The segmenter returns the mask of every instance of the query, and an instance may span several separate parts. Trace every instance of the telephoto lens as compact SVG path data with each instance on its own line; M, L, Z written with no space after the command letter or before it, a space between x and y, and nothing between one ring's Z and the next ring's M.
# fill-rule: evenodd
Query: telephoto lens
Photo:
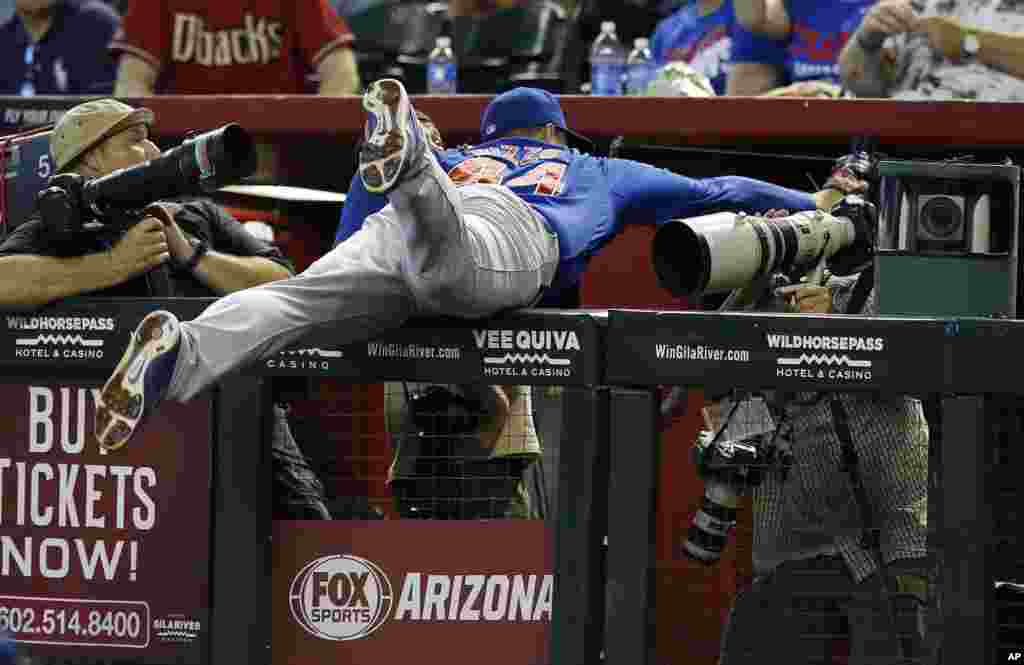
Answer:
M218 129L188 138L182 144L163 153L152 160L90 180L83 186L82 203L99 216L114 210L140 209L155 201L187 195L198 195L210 193L226 185L234 184L255 172L257 161L254 140L241 126L232 123Z
M839 264L859 263L873 251L877 221L875 207L858 195L848 195L827 213L820 211L803 211L783 217L765 217L740 213L720 212L687 219L672 220L658 227L652 242L652 261L660 285L674 295L689 297L726 291L747 286L760 276L782 273L792 275L812 269L823 260L828 260L831 271L836 275ZM830 260L839 257L838 263Z
M705 490L700 508L695 515L688 530L687 539L684 544L686 555L711 566L719 561L735 526L740 495L729 484L710 479L705 485Z

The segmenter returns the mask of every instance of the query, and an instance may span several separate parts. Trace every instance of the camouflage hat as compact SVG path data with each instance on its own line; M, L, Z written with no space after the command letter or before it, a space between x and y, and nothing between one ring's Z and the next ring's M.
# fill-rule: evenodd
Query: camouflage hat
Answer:
M56 171L60 172L84 153L108 137L126 128L136 124L152 125L154 118L152 111L146 108L134 108L114 99L101 99L87 102L74 107L64 114L55 126L50 139L50 148L55 164Z

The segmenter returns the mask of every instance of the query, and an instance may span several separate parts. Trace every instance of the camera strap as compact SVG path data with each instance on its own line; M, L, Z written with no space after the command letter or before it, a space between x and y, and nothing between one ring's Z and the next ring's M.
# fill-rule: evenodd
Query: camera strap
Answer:
M833 423L841 449L841 469L849 475L852 489L860 511L863 525L861 545L870 552L875 560L877 567L879 593L887 614L887 619L897 651L898 662L902 663L907 659L896 621L895 601L898 590L895 580L889 573L881 547L880 528L875 523L875 517L859 470L859 457L854 445L847 411L838 395L833 395L829 401Z
M873 263L861 272L857 280L846 308L846 314L859 314L863 308L872 289L875 282L874 267Z

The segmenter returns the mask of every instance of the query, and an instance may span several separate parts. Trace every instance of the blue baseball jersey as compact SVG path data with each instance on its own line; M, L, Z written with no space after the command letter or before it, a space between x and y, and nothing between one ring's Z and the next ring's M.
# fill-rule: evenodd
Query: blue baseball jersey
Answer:
M116 64L107 47L120 22L118 15L102 0L63 0L55 3L53 23L37 44L33 44L19 17L15 15L0 26L0 95L91 95L112 93L116 73Z
M770 209L806 210L815 208L812 195L747 178L734 176L694 179L631 160L595 157L572 149L528 139L505 138L478 145L436 153L442 167L456 184L501 184L511 189L544 218L559 240L560 264L554 281L541 303L564 302L565 293L577 290L589 260L628 224L655 225L678 219L724 210L758 212ZM358 230L366 217L387 205L386 197L368 194L357 176L349 191L336 239L340 242Z
M788 38L780 41L767 40L737 25L733 43L733 62L753 62L777 65L785 69L784 84L810 80L827 80L838 85L841 81L838 63L839 54L868 7L875 4L875 0L834 0L827 2L816 0L786 0L785 5L792 28Z
M702 15L696 3L689 3L668 17L659 22L651 38L652 55L659 66L672 62L684 62L708 77L717 95L724 95L731 53L733 33L737 25L732 0L725 0L716 10L706 15Z

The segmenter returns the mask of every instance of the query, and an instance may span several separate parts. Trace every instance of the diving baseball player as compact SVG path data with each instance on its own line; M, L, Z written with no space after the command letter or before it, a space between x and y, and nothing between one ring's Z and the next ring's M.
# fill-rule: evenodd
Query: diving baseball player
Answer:
M483 113L480 145L433 152L402 84L385 78L371 84L362 101L368 114L359 168L361 182L369 194L386 194L389 204L366 219L364 226L296 277L236 292L218 300L192 321L180 321L168 311L151 312L139 323L119 364L103 388L97 404L95 426L98 441L107 449L121 448L163 398L187 401L231 371L291 346L316 326L330 326L339 345L365 340L399 326L412 316L445 315L479 319L506 309L526 307L577 287L589 260L627 224L654 224L721 210L828 209L846 193L829 187L812 195L750 179L730 176L696 180L629 160L598 158L573 148L587 141L569 129L557 98L539 89L518 88L496 97Z

